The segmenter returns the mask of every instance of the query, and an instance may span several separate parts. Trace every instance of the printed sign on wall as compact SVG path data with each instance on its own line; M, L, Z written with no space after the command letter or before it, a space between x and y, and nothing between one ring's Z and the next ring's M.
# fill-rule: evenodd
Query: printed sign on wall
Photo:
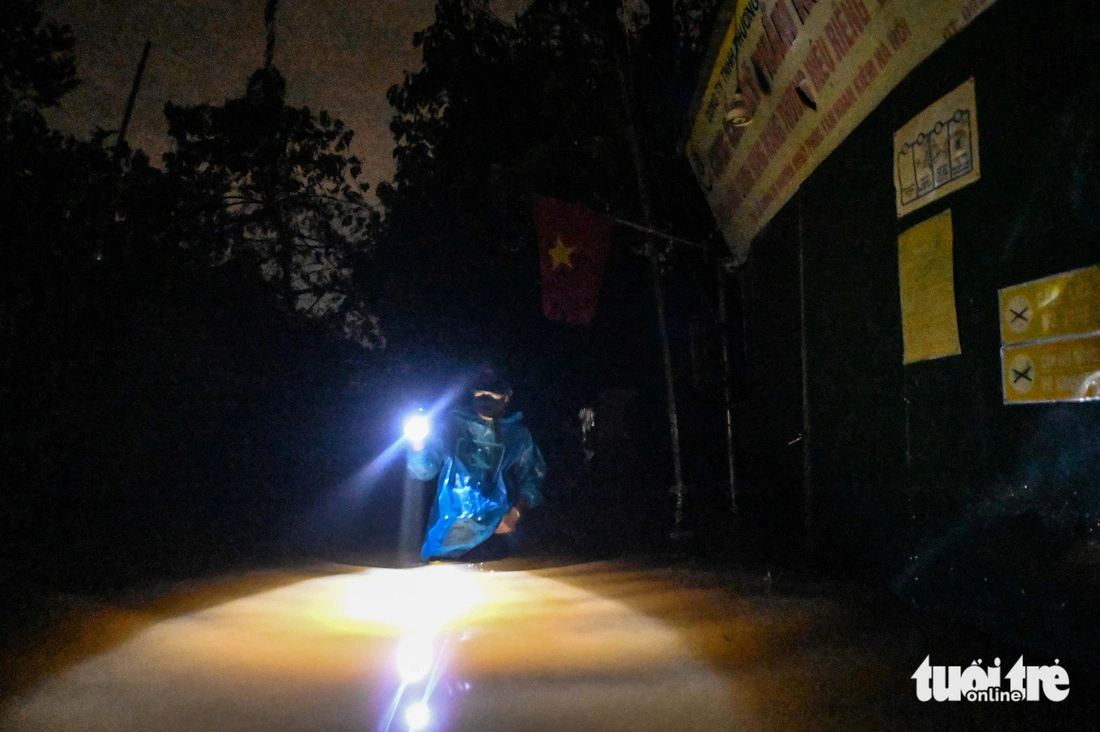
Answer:
M899 238L899 271L905 364L960 354L961 349L957 320L953 273L953 232L951 211L949 210L907 230Z
M1001 353L1004 400L1006 404L1060 401L1100 401L1100 265L1071 271L1001 289L999 295L1002 346Z
M1002 343L1009 344L1044 338L1100 332L1100 264L1001 289L999 293Z
M1002 348L1002 365L1004 389L1005 404L1061 401L1081 402L1100 399L1100 333L1092 335L1040 341Z
M925 205L978 180L980 176L975 81L971 79L915 117L894 135L894 176L898 216L903 216Z

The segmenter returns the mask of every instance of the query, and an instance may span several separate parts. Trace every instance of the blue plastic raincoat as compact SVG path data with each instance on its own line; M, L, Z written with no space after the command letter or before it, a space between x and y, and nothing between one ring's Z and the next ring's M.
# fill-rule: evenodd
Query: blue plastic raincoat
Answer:
M460 556L491 536L506 513L523 498L530 508L542 503L541 487L546 474L546 464L528 429L521 424L522 414L518 413L490 423L473 415L456 411L451 413L442 428L430 437L422 450L409 450L407 457L407 470L413 478L426 481L439 474L436 497L430 516L429 527L422 549L422 558Z

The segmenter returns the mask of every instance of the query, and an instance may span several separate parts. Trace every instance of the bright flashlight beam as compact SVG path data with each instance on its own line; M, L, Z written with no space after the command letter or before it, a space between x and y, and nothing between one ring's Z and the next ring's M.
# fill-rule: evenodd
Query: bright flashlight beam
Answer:
M407 419L404 426L404 434L407 439L413 442L421 442L427 437L430 432L430 424L428 418L422 415L416 415Z

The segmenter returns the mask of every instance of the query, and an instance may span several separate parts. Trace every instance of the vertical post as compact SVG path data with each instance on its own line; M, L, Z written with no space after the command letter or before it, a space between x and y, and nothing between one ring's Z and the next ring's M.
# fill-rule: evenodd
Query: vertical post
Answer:
M424 482L414 479L406 470L404 475L397 552L398 560L405 564L415 564L419 562L422 545L425 541L429 518L436 494L437 483L435 479Z
M664 299L658 260L654 251L652 240L648 240L647 247L650 251L650 258L657 312L658 327L662 350L667 401L666 405L669 422L674 474L674 483L671 489L675 499L673 539L683 538L684 487L682 473L682 463L680 449L680 441L671 355L664 305Z
M749 362L749 319L750 305L749 284L746 280L746 269L751 266L752 258L751 249L745 261L737 270L738 287L741 298L742 351L743 358L747 368Z
M264 60L264 68L269 69L273 64L273 57L276 40L276 20L278 0L267 0L265 5L264 18L267 33Z
M683 537L684 486L683 482L678 421L670 347L665 314L664 297L659 264L652 236L647 233L645 241L646 253L650 261L657 312L657 323L663 358L666 390L666 404L669 423L673 462L674 482L671 491L675 497L674 524L672 538L677 541ZM646 227L653 228L650 203L644 177L641 151L633 121L631 101L621 58L616 60L620 84L628 139L631 149L638 190L641 210Z
M127 130L133 111L147 61L151 48L151 40L147 40L144 47L136 72L130 93L124 109L123 118L120 127L116 144L116 147L121 148L124 142Z
M805 532L805 541L807 552L813 553L813 500L810 445L811 429L809 394L809 381L807 337L804 242L802 222L802 199L800 195L798 200L799 276L801 373L802 393L803 431L802 439L803 459L803 528Z
M727 278L731 265L729 259L721 259L718 264L717 270L718 284L718 322L720 330L721 354L723 369L723 393L726 421L726 436L728 479L731 514L738 514L735 472L734 431L732 413L731 378L730 347L729 342L727 300Z

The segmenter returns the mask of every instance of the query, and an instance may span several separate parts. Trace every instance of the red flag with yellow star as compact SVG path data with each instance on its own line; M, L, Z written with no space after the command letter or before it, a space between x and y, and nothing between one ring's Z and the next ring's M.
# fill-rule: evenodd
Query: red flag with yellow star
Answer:
M535 200L534 217L539 243L542 283L543 310L548 319L589 326L595 315L603 272L610 246L609 231L615 221L584 207L550 198L540 197Z

